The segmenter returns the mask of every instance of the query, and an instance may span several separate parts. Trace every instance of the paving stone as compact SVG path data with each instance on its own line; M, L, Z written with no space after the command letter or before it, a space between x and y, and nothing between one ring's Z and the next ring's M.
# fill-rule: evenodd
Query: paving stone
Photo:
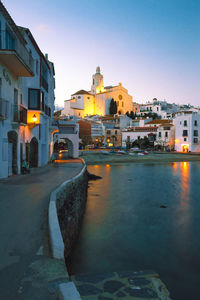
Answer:
M109 279L113 277L114 275L114 273L111 273L107 274L81 274L77 275L74 277L76 281L92 283L98 283L106 279Z
M104 291L106 292L113 293L120 289L120 288L124 286L125 285L121 282L116 280L112 280L105 282L104 287Z
M124 292L120 291L116 293L116 296L119 297L125 297L126 295Z
M84 296L95 295L99 294L103 292L102 290L90 284L86 284L78 286L77 287L77 288L81 296Z
M153 299L158 297L157 293L152 290L148 288L135 289L127 287L123 290L125 291L131 296L141 298Z
M141 277L136 277L132 276L128 278L129 283L134 285L141 286L148 285L150 282L150 280L145 279L147 278Z

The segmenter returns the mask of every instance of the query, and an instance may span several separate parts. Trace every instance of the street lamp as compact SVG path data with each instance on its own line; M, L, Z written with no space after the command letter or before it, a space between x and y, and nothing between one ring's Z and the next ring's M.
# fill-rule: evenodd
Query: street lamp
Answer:
M33 122L35 123L37 120L37 118L35 114L34 114L32 118Z

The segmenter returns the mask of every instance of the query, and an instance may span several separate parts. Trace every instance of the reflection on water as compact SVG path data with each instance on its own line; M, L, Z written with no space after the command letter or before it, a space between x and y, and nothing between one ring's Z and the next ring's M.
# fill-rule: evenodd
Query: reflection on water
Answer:
M185 207L187 206L189 199L188 197L189 193L189 162L181 162L180 165L181 174L182 188L181 200L182 199L181 205Z
M105 217L108 212L108 202L104 201L103 203L101 199L105 199L109 197L110 189L110 165L106 165L105 171L103 175L104 179L104 183L102 187L100 182L93 182L93 181L89 183L89 194L90 196L87 202L87 210L86 214L89 219L91 224L93 224L92 229L93 233L95 233L96 228L100 226L101 223L103 223ZM95 165L94 168L95 170L99 168L99 165Z
M181 163L159 164L128 164L89 166L88 172L104 177L102 179L90 183L86 212L79 240L75 250L71 258L72 262L72 273L105 272L124 270L153 269L158 272L172 293L172 299L179 300L197 299L200 269L200 241L199 237L200 219L200 190L199 186L200 180L200 163L183 162ZM164 209L159 207L164 204L168 208Z

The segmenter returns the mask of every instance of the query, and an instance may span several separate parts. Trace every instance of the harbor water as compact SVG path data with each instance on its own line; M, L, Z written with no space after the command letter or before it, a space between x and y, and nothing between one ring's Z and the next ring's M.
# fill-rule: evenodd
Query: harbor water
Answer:
M114 271L131 270L135 271L151 269L157 272L170 291L173 300L199 299L200 273L200 162L177 162L175 163L138 163L88 166L88 172L102 177L102 180L90 181L89 185L86 211L80 235L70 259L70 274L91 273L104 273Z

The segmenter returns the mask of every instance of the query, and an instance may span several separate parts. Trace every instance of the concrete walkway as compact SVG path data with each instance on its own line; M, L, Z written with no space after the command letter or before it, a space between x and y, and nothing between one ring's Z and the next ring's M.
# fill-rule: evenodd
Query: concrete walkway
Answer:
M56 265L50 257L48 241L47 215L50 192L58 186L64 181L71 178L79 173L83 166L81 160L68 160L67 163L57 163L33 170L30 175L18 175L4 180L0 180L0 298L4 300L36 300L38 299L47 300L55 299L56 289L56 285L65 278L65 274L66 270L64 265L58 261Z

